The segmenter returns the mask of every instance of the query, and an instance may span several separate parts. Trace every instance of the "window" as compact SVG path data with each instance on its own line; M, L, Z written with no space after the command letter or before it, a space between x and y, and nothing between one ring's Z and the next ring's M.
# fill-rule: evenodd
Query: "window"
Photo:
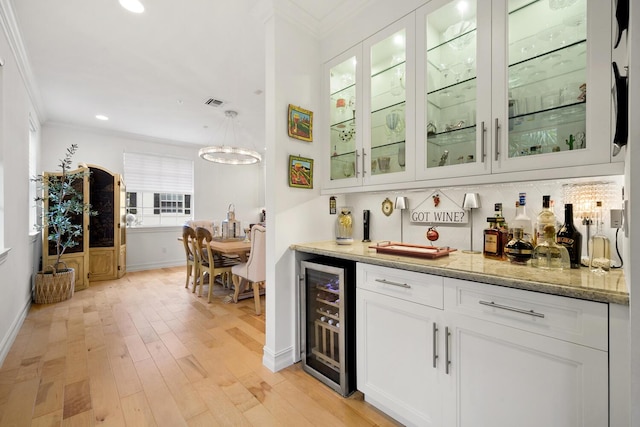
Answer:
M124 153L124 178L127 189L127 226L152 226L175 225L183 224L186 220L193 219L193 161L184 159L154 155L131 153Z

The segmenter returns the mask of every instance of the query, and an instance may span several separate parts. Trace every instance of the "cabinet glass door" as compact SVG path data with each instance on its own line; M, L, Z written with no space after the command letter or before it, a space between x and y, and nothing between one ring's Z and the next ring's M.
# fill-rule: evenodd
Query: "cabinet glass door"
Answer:
M587 0L546 0L542 1L520 0L508 0L508 7L508 153L508 158L586 149L587 45Z
M331 154L330 161L330 180L342 180L357 177L357 157L356 153L357 147L356 140L356 67L357 63L356 56L352 56L329 69L329 80L330 92L328 109L329 113Z
M451 1L426 16L426 63L425 67L426 79L426 168L438 168L453 165L477 162L476 151L476 134L477 76L477 44L476 1Z
M371 176L401 172L405 171L406 159L406 85L407 81L406 68L406 29L403 28L371 46L370 51L370 142L371 146L370 171Z

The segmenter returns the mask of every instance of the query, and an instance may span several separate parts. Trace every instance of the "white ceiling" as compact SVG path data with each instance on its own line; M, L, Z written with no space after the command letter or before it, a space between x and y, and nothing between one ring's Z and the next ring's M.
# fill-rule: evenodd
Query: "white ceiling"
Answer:
M263 20L265 0L141 0L146 8L144 14L133 14L123 9L116 0L10 0L34 80L33 91L41 118L46 122L104 129L183 143L203 145L233 141L222 141L225 128L224 111L230 109L239 112L235 124L238 144L262 150L264 135L264 86L265 42ZM290 5L319 25L326 25L337 6L356 8L367 0L286 0ZM224 101L222 107L205 106L205 101L211 97ZM107 122L97 121L95 114L103 114L109 117Z

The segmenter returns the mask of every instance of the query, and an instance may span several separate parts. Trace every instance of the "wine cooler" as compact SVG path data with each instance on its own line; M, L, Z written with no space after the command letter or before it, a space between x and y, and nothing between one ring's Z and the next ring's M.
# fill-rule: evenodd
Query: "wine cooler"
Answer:
M351 394L356 389L355 342L355 262L330 258L316 258L301 262L301 338L302 366L304 370L344 396Z

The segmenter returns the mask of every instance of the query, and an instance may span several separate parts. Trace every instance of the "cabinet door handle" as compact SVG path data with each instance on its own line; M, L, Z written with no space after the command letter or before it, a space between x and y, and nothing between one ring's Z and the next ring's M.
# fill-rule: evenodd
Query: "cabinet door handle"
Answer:
M355 160L355 176L358 177L359 175L358 162L360 155L359 156L357 149L355 152L356 159Z
M365 167L366 163L365 162L366 153L363 147L362 150L362 171L363 179L366 172L366 168Z
M451 363L450 356L450 348L449 350L450 342L450 337L451 333L450 332L449 327L445 327L445 373L448 374L450 373L450 367Z
M485 142L486 132L485 122L483 120L481 123L481 162L484 163L486 155L486 146Z
M546 317L544 314L536 312L533 310L529 310L497 304L493 301L489 302L480 300L479 303L483 305L515 312L542 318Z
M499 151L499 133L500 127L499 120L497 117L495 120L495 161L498 161L500 152Z
M437 368L437 361L438 357L437 350L437 333L439 329L438 329L437 325L434 321L433 324L433 368Z
M405 283L401 283L389 281L385 279L375 279L375 281L381 283L409 289L411 288L411 286Z

